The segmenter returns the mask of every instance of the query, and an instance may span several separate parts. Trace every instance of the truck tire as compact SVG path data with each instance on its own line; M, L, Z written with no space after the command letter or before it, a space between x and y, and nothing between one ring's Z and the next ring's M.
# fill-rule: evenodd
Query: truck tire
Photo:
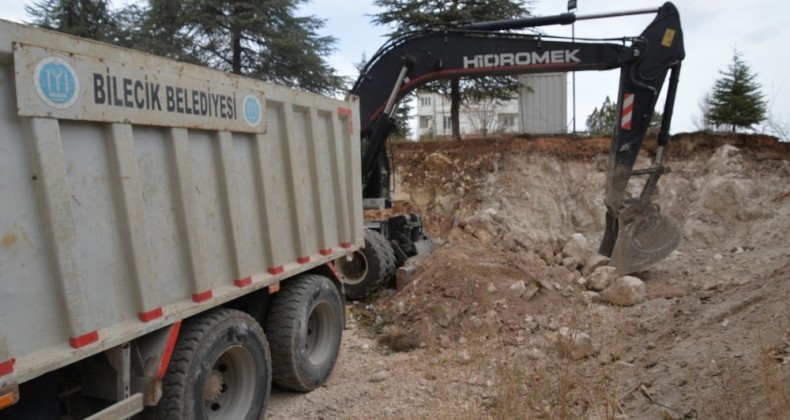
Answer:
M343 306L339 292L329 279L323 276L308 274L283 282L281 291L275 294L266 321L266 329L271 350L273 366L273 382L283 388L301 392L308 392L322 385L327 379L333 370L340 348L343 325Z
M163 380L163 395L157 406L147 413L147 418L174 420L187 419L236 419L257 420L262 417L271 391L271 358L266 337L258 322L244 312L228 309L217 309L184 321L167 371Z
M392 278L395 268L395 255L391 245L382 234L372 230L365 229L365 246L352 254L350 262L345 256L335 260L335 266L344 277L344 283L345 295L351 299L363 299L384 285Z

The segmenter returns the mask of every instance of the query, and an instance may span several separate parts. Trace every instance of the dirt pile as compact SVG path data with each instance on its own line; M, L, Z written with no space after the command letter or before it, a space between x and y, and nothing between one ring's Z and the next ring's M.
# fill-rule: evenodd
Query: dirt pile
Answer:
M274 393L269 418L514 418L579 419L784 418L790 410L790 186L790 146L764 136L694 134L674 136L666 157L673 171L662 178L656 202L683 225L683 243L670 257L617 287L632 287L623 306L611 304L611 277L596 251L603 226L603 192L610 140L546 137L397 144L393 146L398 210L419 210L437 246L432 254L414 260L415 274L401 290L385 292L370 301L349 303L350 319L336 370L325 387L307 395ZM648 139L637 167L648 166L654 152Z
M593 271L587 260L594 256L603 226L603 189L608 152L608 139L538 138L399 145L394 154L400 169L396 191L421 209L439 246L433 254L416 260L417 274L406 287L381 302L384 322L395 325L396 334L410 336L410 343L440 354L499 343L495 350L510 374L517 372L525 387L515 409L533 416L607 418L617 414L640 418L689 416L716 417L769 417L790 408L790 367L783 367L790 349L790 277L790 146L762 136L676 135L667 160L673 171L662 179L657 202L683 225L684 238L681 247L666 260L637 275L644 300L634 306L620 307L607 303L606 294L588 290ZM594 349L569 363L562 353L577 350L562 344L569 331L589 337ZM564 386L570 387L563 400L530 401L525 396L529 388L546 387L552 395ZM508 375L489 375L500 398ZM648 149L637 166L647 167L652 157ZM494 403L485 413L498 417ZM522 378L543 377L544 384Z

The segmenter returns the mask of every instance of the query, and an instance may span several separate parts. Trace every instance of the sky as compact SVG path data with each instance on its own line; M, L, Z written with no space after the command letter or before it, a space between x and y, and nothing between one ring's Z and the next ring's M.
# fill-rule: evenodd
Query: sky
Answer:
M686 58L683 62L671 129L672 133L694 131L699 129L700 103L705 94L711 91L714 82L732 61L734 51L738 50L760 85L767 101L770 119L790 129L790 61L786 52L790 44L790 29L787 23L790 13L790 2L783 0L677 0L673 2L679 10L685 41ZM361 61L363 54L370 58L386 41L389 28L373 25L371 16L379 11L370 0L313 0L301 7L298 14L315 16L325 20L325 26L319 33L337 38L336 49L328 61L342 75L357 78L354 64ZM614 100L617 94L619 70L576 72L576 126L579 131L584 129L586 117L609 96ZM544 32L551 35L570 36L573 28L577 37L600 38L638 35L652 20L653 14L579 21L572 25L543 27ZM663 2L651 0L577 0L576 16L659 7ZM0 0L0 18L20 22L28 19L23 6L34 1ZM534 15L543 16L567 12L567 0L535 0L530 7ZM572 86L568 86L569 126L572 127L573 105ZM658 111L663 110L663 94L657 106ZM112 4L119 5L127 1L117 0Z

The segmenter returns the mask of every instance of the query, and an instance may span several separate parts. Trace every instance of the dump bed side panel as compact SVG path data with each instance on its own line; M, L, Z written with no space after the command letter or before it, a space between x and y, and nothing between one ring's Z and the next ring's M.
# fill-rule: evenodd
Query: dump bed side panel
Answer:
M0 20L0 348L0 386L22 382L240 296L268 286L350 252L363 243L357 105L354 100L340 101Z

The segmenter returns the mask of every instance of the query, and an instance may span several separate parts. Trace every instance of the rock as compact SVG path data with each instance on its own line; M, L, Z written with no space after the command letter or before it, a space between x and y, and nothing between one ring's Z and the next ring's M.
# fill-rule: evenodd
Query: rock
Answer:
M484 325L484 321L478 317L476 316L472 316L469 320L472 325L472 326L475 330L479 329Z
M390 378L391 374L387 371L386 370L383 370L376 372L369 377L368 380L370 382L382 382Z
M589 277L587 284L587 289L595 291L601 291L609 287L616 279L616 271L615 267L607 266L603 266L595 269Z
M573 360L580 360L595 354L595 350L591 338L588 334L581 331L575 330L565 327L560 327L557 344L561 356Z
M459 362L462 364L468 364L472 359L471 354L466 350L462 350L459 356Z
M519 298L524 294L526 290L526 286L525 282L522 280L511 285L509 289L515 297L519 297Z
M458 310L454 308L441 305L432 305L427 308L428 313L430 314L433 321L438 325L445 328L449 326L455 319L458 314Z
M411 192L411 201L415 203L418 207L427 207L433 202L434 198L433 194L429 191L425 190L416 190Z
M531 360L542 360L546 357L544 353L540 350L536 348L531 348L525 351L525 353L526 357Z
M525 321L523 325L525 329L529 331L533 331L537 329L538 327L538 323L534 320L528 320L530 321Z
M533 299L538 293L539 291L539 287L535 284L533 283L528 286L527 287L523 295L523 299L529 300Z
M562 254L579 262L587 260L588 252L587 248L589 244L587 240L581 233L576 233L571 236L562 249Z
M569 270L570 271L575 271L578 267L580 264L579 260L578 260L574 257L567 257L562 260L562 266Z
M447 243L451 244L464 243L468 240L467 234L459 227L453 227L447 234L445 239ZM433 239L435 246L436 244L436 238Z
M496 209L492 208L488 208L484 210L483 213L493 217L497 215L498 215L498 211Z
M587 277L598 268L609 264L610 260L608 257L598 254L593 254L586 259L583 265L582 275Z
M437 167L441 168L454 166L452 161L446 156L437 152L435 152L428 155L425 159L425 163L430 167Z
M567 284L572 284L578 281L578 279L582 277L581 273L577 270L573 270L568 273L567 278Z
M569 297L573 295L574 290L572 286L570 285L567 286L561 290L561 295L564 297Z
M552 246L549 244L547 244L542 247L538 253L542 260L544 260L547 264L552 265L554 262L554 252Z
M583 304L588 305L595 303L600 303L603 301L599 293L594 291L588 290L580 293L578 296L579 301Z
M492 283L489 283L486 289L489 293L495 293L497 290L496 286Z
M487 244L493 241L494 237L493 236L487 229L483 228L479 228L474 231L472 235L476 238L483 244Z
M461 201L460 197L454 194L442 194L444 195L439 195L435 198L434 202L438 210L447 212L455 209Z
M554 331L558 328L556 324L555 320L548 316L544 315L537 315L533 317L540 327L547 330Z
M606 289L601 294L601 298L610 303L621 306L631 306L641 302L645 299L646 292L644 283L638 278L631 276L625 276L617 279Z
M554 266L552 267L548 267L539 277L548 279L552 283L563 285L563 286L572 282L570 279L571 277L571 273L576 270L570 270L564 267L558 266Z
M700 201L704 207L712 211L727 222L731 223L743 219L745 207L748 200L750 189L745 181L722 177L713 179L707 184L702 192Z
M441 335L439 338L439 343L442 348L449 348L451 345L451 341L448 335Z
M554 287L552 283L549 278L547 278L544 276L540 276L540 277L536 279L536 281L540 287L548 291L550 291L554 289Z

